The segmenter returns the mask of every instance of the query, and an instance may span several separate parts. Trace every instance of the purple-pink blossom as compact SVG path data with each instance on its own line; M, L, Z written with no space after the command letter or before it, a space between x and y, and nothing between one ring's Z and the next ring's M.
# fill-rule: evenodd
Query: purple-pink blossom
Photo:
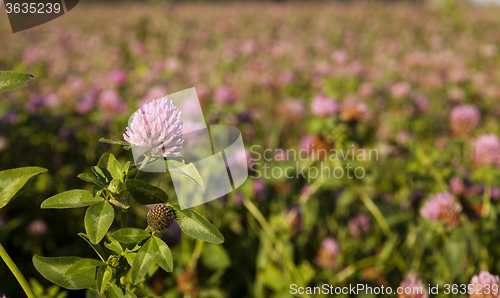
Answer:
M398 298L425 298L429 297L427 291L418 275L413 275L415 276L410 276L405 279L400 285L401 290L398 294Z
M167 157L173 157L180 153L184 140L182 132L183 122L181 118L181 113L177 107L169 100L165 97L144 104L135 114L132 120L123 135L124 139L132 145L145 149L153 155Z
M339 243L332 237L327 237L323 239L319 252L316 257L316 263L320 266L324 268L332 268L335 266L337 257L340 252Z
M455 106L451 111L450 116L451 130L455 136L468 136L473 135L475 129L480 120L481 115L479 110L476 106L471 104Z
M367 234L369 233L371 229L371 225L370 220L367 214L363 213L360 213L354 217L349 220L348 224L348 228L349 232L354 238L358 238L363 234Z
M119 95L117 91L112 89L111 89L103 91L100 95L99 100L99 109L105 113L109 114L118 112L121 113L125 112L127 109L127 105L121 100Z
M233 104L237 101L237 97L234 91L228 87L223 86L225 87L219 87L219 88L215 90L214 96L213 98L215 103L229 105Z
M310 108L312 113L317 116L330 116L335 114L339 111L339 107L338 102L334 99L326 97L327 96L322 96L319 96L315 97L311 104Z
M442 221L446 223L449 227L455 226L458 222L458 216L461 210L462 210L462 206L457 201L456 203L452 194L448 192L440 192L442 193L437 193L429 197L429 198L421 208L420 213L421 216L432 221Z
M491 166L500 166L500 141L497 135L493 134L486 134L481 136L474 142L473 157L474 164L476 167Z
M471 280L470 283L473 289L473 293L468 296L471 298L484 298L482 297L496 298L500 297L500 291L499 286L500 280L498 275L493 276L490 272L483 270L478 275L474 275ZM490 289L488 294L486 294L486 289Z

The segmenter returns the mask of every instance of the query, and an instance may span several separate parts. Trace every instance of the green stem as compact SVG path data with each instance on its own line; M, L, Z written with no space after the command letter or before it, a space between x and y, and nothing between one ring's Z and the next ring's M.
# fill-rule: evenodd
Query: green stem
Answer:
M191 258L190 265L191 268L195 268L197 264L199 257L200 257L204 242L200 240L196 240L196 242L194 250Z
M122 211L121 209L120 216L121 228L124 229L122 228L127 228L127 209L123 209Z
M12 260L1 244L0 245L0 256L6 264L10 270L16 278L19 283L28 297L29 298L36 298L36 297L32 291L28 283L18 268Z
M267 221L263 215L259 210L251 201L246 198L244 198L243 203L244 205L247 209L254 217L259 223L269 238L272 239L274 236L274 232L271 226Z
M371 256L360 260L353 264L348 266L338 273L336 277L338 283L342 282L361 269L376 264L378 260L378 256Z
M383 232L385 236L389 236L391 233L391 231L388 224L380 210L370 197L366 194L366 192L360 189L359 191L361 200L367 208L370 211L377 221Z
M127 209L122 209L120 213L121 228L126 228L127 226ZM151 158L146 156L141 164L141 165L138 169L137 173L135 175L134 179L138 179L140 175L142 169L146 166L150 159ZM128 205L129 200L130 196L130 192L129 191L125 199L125 203Z
M485 187L483 195L482 215L483 219L484 218L488 216L490 212L491 200L491 196L492 188L491 184L486 184Z

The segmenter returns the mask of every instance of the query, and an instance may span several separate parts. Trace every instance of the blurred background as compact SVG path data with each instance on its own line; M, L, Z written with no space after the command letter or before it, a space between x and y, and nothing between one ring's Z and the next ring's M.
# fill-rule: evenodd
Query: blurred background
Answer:
M32 255L95 257L93 250L76 234L85 230L83 224L84 209L40 210L41 201L59 192L91 186L75 177L82 172L89 172L102 153L110 151L123 163L132 159L131 152L98 141L100 137L122 139L129 116L146 101L195 86L208 124L230 124L241 129L246 148L259 144L259 153L266 149L321 149L376 149L377 160L335 160L321 155L299 164L307 168L324 161L330 167L361 166L367 171L362 179L255 177L263 162L249 170L252 177L238 191L200 207L226 238L224 245L204 245L200 259L191 263L195 242L174 227L164 237L173 250L175 267L174 273L151 272L152 278L143 295L170 297L291 297L289 284L319 286L325 283L340 286L359 283L397 287L409 275L414 283L433 284L467 283L481 270L500 273L500 233L496 227L500 193L496 157L500 148L498 139L500 108L500 7L483 0L465 1L427 1L243 2L221 1L125 2L83 1L67 15L41 26L12 35L5 11L0 11L0 69L27 72L35 75L27 87L0 95L0 170L26 166L48 167L49 172L37 178L27 192L0 212L0 241L43 297L97 297L83 291L69 293L52 286L35 271L31 261ZM21 289L3 262L0 266L0 294L21 298ZM146 228L146 209L135 206L129 224ZM281 158L266 164L284 169L296 161Z

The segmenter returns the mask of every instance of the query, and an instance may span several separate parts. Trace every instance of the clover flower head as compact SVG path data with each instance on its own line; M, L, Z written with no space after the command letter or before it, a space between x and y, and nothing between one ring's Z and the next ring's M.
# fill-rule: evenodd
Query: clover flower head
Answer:
M474 275L471 280L470 284L474 285L473 286L474 292L468 296L471 298L481 298L485 297L492 298L496 298L500 297L499 290L499 286L500 280L498 275L493 275L487 271L482 270L478 275ZM488 294L486 294L486 289L490 289Z
M425 288L422 282L422 281L418 275L412 275L414 276L409 276L399 285L402 289L402 293L398 294L398 298L427 298L428 296L427 290Z
M329 98L325 96L319 96L315 97L311 104L310 108L312 113L317 116L330 116L335 114L339 111L339 107L338 102L334 99Z
M461 177L455 176L451 178L449 185L449 187L452 193L458 196L465 194L466 186L464 182Z
M469 136L473 134L475 128L479 122L481 117L479 109L474 105L468 104L466 105L460 105L453 108L450 114L451 130L455 136Z
M458 216L462 208L461 204L454 201L454 198L452 194L448 192L442 192L434 195L429 198L425 203L420 210L420 215L423 217L432 221L442 221L446 223L449 228L457 225L458 221Z
M479 167L486 166L496 166L500 165L500 141L498 137L494 134L486 134L480 136L474 143L473 155L473 159L475 166Z
M303 227L302 213L300 208L299 206L294 204L286 209L284 212L285 222L289 227L289 235L293 237L300 233L302 231Z
M371 225L369 217L364 213L360 213L354 217L349 220L348 225L348 229L351 235L355 238L359 238L362 234L366 234L370 232L371 228Z
M327 237L323 239L320 250L318 252L316 259L316 263L320 266L324 268L332 268L335 266L337 257L340 252L339 244L338 244L337 240L332 237Z
M158 205L156 206L148 212L147 217L148 224L152 231L157 231L161 232L165 231L170 228L176 217L175 211L171 206L167 204L168 205Z
M137 146L147 150L146 154L150 154L156 156L171 157L175 156L181 152L184 140L182 131L183 123L181 119L181 113L177 107L169 100L165 97L144 104L135 114L132 120L123 135L124 139L133 146Z

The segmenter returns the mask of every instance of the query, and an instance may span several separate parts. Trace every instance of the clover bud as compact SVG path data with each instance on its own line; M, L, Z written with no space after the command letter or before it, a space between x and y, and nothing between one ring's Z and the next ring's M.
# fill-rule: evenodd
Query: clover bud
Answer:
M147 217L148 224L153 232L162 232L167 230L172 224L175 218L176 218L174 209L168 204L163 205L158 205L156 206L148 212Z

